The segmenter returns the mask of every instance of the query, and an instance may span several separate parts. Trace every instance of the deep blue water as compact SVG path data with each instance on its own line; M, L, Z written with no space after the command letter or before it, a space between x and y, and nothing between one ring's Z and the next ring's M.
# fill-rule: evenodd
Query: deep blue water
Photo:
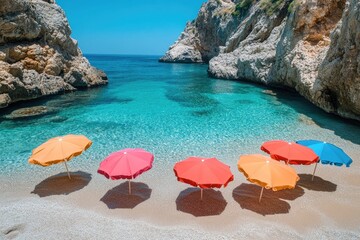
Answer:
M326 113L311 104L295 93L285 91L275 90L276 96L265 94L267 87L241 82L212 79L207 76L207 65L185 64L170 64L158 63L158 56L88 56L88 58L93 65L105 71L109 78L108 86L18 104L8 109L0 109L0 136L1 148L0 163L2 170L9 173L29 168L27 161L32 149L52 137L71 133L76 134L84 134L94 142L93 146L74 163L79 166L92 164L97 166L99 162L111 152L128 147L141 147L154 153L157 163L166 167L189 155L214 156L230 164L237 160L239 155L245 153L260 152L259 147L264 140L276 139L295 140L313 138L331 142L336 142L343 146L349 141L355 144L360 144L360 127L358 123L350 122ZM41 117L12 121L4 117L16 107L44 105L52 109L51 113Z

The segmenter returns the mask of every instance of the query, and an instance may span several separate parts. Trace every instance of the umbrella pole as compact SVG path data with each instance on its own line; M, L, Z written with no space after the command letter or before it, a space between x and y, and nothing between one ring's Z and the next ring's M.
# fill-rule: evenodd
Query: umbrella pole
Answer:
M314 174L315 174L318 162L317 161L313 172L312 178L312 182L314 179Z
M259 199L259 204L261 201L261 200L263 193L264 187L262 187Z
M71 177L68 169L68 167L65 159L64 163L67 171L68 177L71 181Z
M203 189L201 187L201 202L203 199Z
M129 195L131 195L131 180L128 181L129 187Z

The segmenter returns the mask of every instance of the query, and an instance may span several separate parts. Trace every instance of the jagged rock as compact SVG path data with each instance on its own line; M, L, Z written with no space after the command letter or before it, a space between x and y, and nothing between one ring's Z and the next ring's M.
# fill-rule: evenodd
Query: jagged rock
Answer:
M207 3L202 5L197 19L191 22L187 23L185 30L181 34L178 40L170 47L165 56L160 59L161 62L181 62L185 63L196 62L208 62L211 58L215 56L220 52L221 46L224 46L230 33L235 30L238 23L238 18L233 18L231 14L235 8L235 4L229 0L225 1L215 0L211 0Z
M0 94L0 107L7 107L9 104L11 100L8 94Z
M331 31L335 29L337 25L341 20L345 5L345 0L306 0L299 5L294 13L289 16L281 38L277 45L276 56L276 61L272 68L269 78L269 84L289 87L293 88L306 98L326 111L339 114L333 107L330 99L322 100L317 96L320 90L320 85L318 81L319 67L323 61L329 49Z
M69 25L62 9L52 0L1 0L0 9L0 97L0 108L5 107L14 102L50 95L73 91L80 88L102 85L107 83L107 77L102 71L98 70L91 66L87 59L83 57L76 41L70 37L71 31Z
M20 79L24 78L23 77L23 72L22 65L20 64L14 64L9 66L9 73L15 77L16 77Z
M66 82L75 87L87 87L87 83L85 79L83 78L83 74L77 70L75 69L71 70L70 71L70 72L65 75L64 78Z
M337 113L348 118L360 119L360 33L360 2L357 0L350 0L347 4L341 20L331 35L331 43L324 60L319 67L319 72L318 77L314 84L318 87L314 90L313 101L321 106L325 102L331 103L328 111Z
M271 13L262 5L264 1L252 1L248 8L238 9L233 6L239 6L240 0L227 1L221 0L209 0L201 8L196 20L189 23L177 42L173 45L161 60L167 62L197 62L203 62L210 59L208 71L209 75L219 78L247 80L279 87L292 88L309 100L326 111L337 114L341 116L360 120L360 2L356 0L293 0L285 0L279 5L277 10ZM222 19L218 17L218 12L227 12ZM207 52L203 49L214 49Z
M4 52L0 51L0 61L5 61L6 57L6 54Z
M44 70L45 73L50 75L57 76L59 75L64 67L64 63L63 65L64 59L60 54L56 53L47 61L46 66Z

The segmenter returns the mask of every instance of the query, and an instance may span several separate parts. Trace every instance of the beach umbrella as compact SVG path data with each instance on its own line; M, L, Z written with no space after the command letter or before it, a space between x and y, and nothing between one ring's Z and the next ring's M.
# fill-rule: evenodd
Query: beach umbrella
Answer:
M201 189L201 201L203 197L203 189L212 188L219 188L223 186L226 187L228 183L234 179L233 175L230 170L230 167L222 162L215 158L191 157L186 159L175 164L174 168L174 172L178 180L178 181L186 183Z
M92 143L89 139L82 135L67 135L65 136L61 136L50 139L33 150L31 155L28 161L29 163L44 166L48 166L62 162L64 162L68 175L69 179L71 179L67 164L67 161L71 160L74 157L80 155L84 151L90 147Z
M249 181L258 185L262 187L259 199L260 203L264 189L271 189L275 191L286 189L291 189L295 188L296 183L299 179L299 177L293 168L289 166L272 159L269 157L258 154L251 155L245 155L241 156L238 162L238 167L239 171L243 173L247 179Z
M103 175L107 178L113 180L124 179L128 179L129 187L129 194L131 194L131 180L135 178L144 172L150 170L154 161L154 157L151 153L144 150L140 148L128 148L112 153L102 161L97 172Z
M338 166L346 165L344 166L349 167L352 162L352 159L340 148L333 144L321 141L315 140L301 140L296 142L299 144L305 146L312 149L319 157L322 164L328 164ZM316 163L314 170L312 178L313 180L315 173L317 164Z
M261 149L262 150L270 154L271 158L279 161L283 161L287 164L300 165L309 165L318 162L319 158L312 149L296 143L294 142L288 142L280 140L274 140L272 141L268 141L262 144Z

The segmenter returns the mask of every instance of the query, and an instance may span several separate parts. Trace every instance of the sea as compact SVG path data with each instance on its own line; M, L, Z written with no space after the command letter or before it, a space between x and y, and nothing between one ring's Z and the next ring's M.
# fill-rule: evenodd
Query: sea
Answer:
M276 139L291 141L313 139L336 143L346 151L356 151L360 143L360 123L347 120L325 112L312 104L296 93L288 90L276 89L243 81L215 79L208 76L206 64L170 64L158 62L159 56L95 55L86 55L92 65L105 71L109 79L109 84L105 86L19 103L0 111L0 136L1 150L0 158L1 174L12 175L29 171L33 174L45 170L41 167L28 165L28 160L32 150L50 138L68 134L82 134L93 141L93 146L69 164L70 168L83 169L96 169L99 163L110 153L126 148L142 148L153 153L158 171L165 168L169 169L177 162L190 156L215 157L234 168L241 154L261 153L260 147L263 142ZM9 114L17 108L46 105L48 113L42 116L18 119L10 119Z

